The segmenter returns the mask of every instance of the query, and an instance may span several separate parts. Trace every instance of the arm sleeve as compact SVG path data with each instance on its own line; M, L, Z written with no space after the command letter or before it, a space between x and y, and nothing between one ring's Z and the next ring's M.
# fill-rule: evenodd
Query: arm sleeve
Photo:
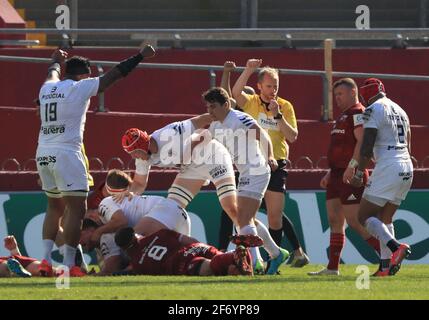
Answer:
M363 114L361 113L356 113L358 114L353 114L352 119L352 127L355 128L360 127L364 125Z
M100 250L104 260L106 260L111 257L113 256L117 256L121 255L121 250L116 244L114 241L114 236L113 232L108 234L103 234L100 239Z
M244 111L247 112L249 109L251 105L251 101L254 97L256 95L249 95L243 92L242 93L243 97L246 99L246 103L242 106L237 106L240 108Z
M118 211L121 210L120 206L114 201L112 197L108 197L104 199L100 202L99 208L100 218L103 223L105 224L109 222L112 218L113 214Z

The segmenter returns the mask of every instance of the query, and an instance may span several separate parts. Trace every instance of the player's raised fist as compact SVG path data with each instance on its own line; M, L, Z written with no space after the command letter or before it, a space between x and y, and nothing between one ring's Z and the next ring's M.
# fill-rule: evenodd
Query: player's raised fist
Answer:
M145 45L145 47L140 51L143 56L143 57L147 58L151 58L151 57L155 56L155 49L150 45Z
M65 51L60 49L56 49L51 56L51 57L53 61L58 63L62 63L67 59L68 55L69 54Z
M4 246L7 250L11 251L17 248L17 244L16 240L14 236L8 236L4 238Z
M234 70L236 67L235 62L231 61L226 61L224 64L224 71L229 71L229 72Z
M255 69L259 68L260 67L262 63L262 59L249 59L246 64L246 68Z

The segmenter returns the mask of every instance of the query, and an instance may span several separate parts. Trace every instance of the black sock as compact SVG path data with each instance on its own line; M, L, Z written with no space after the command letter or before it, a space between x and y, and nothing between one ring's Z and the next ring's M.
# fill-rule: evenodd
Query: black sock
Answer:
M400 245L396 240L392 239L393 240L388 241L386 244L387 247L393 252L395 252L400 246Z
M283 228L276 230L269 228L269 232L275 243L279 246L280 246L282 241L283 235Z
M289 218L283 213L282 218L283 229L286 236L288 240L291 244L293 250L298 250L301 246L299 241L293 224Z
M229 238L231 235L233 224L233 223L225 211L222 211L221 216L221 220L219 232L219 244L218 249L221 250L226 250L229 244L230 240Z

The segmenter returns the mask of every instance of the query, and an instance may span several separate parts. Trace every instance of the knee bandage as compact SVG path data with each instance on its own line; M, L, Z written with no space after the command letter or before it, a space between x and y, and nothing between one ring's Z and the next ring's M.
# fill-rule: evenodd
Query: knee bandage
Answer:
M217 193L219 200L221 200L226 197L235 195L236 191L236 187L235 184L227 183L223 184L222 184L217 187Z
M187 189L182 186L175 184L173 184L168 191L168 198L173 200L178 201L184 205L183 207L186 208L186 207L192 200L195 195L193 194Z

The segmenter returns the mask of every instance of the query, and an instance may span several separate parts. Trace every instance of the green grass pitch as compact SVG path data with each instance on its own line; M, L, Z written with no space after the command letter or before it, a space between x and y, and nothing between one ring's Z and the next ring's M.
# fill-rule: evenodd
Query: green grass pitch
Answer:
M299 269L294 269L284 265L281 269L281 275L271 276L239 277L198 277L176 276L141 276L95 277L75 278L71 279L69 289L56 289L54 278L0 278L0 299L46 299L50 300L61 299L99 299L108 300L112 299L193 300L207 299L222 300L236 299L240 300L253 299L257 300L264 299L282 300L291 299L417 299L429 299L429 265L404 265L398 274L393 277L377 278L370 278L369 289L356 289L356 280L359 274L355 273L357 265L341 265L341 277L309 277L306 272L318 270L322 265L312 265ZM369 266L371 273L377 268L373 266Z

